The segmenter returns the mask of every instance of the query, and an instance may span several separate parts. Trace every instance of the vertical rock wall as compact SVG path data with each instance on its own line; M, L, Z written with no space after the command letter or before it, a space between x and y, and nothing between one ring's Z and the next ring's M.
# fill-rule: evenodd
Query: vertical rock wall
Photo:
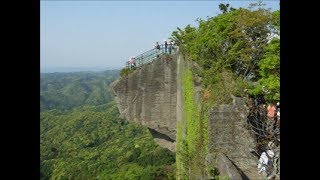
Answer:
M210 113L209 120L209 151L211 154L222 153L240 170L245 180L246 178L253 179L262 179L257 173L257 164L258 158L251 153L255 148L255 142L254 138L250 133L246 126L248 125L246 123L248 112L244 98L233 97L233 103L229 105L222 105L217 108L212 109ZM212 162L213 164L218 163L215 165L222 167L222 165L219 165L219 155L215 158L217 162ZM223 169L220 171L224 171Z
M177 121L183 121L180 123L185 124L183 114L180 75L186 64L175 56L162 56L148 64L143 65L126 77L122 77L110 85L110 90L118 107L121 117L129 121L141 124L148 127L154 139L159 145L172 151L175 151L176 131ZM242 177L252 179L262 179L257 173L257 158L251 152L255 147L254 139L250 134L246 127L247 110L244 98L234 97L233 103L229 105L222 105L217 108L210 109L208 133L209 131L209 163L220 168L221 173L226 172L228 177L239 177L234 168L238 169ZM229 166L226 160L230 161Z
M164 135L168 136L171 140L167 142L166 138L160 140L156 138L157 142L161 142L160 145L173 151L174 144L173 143L176 138L176 113L177 91L177 69L176 56L171 56L162 56L150 63L140 67L126 77L121 78L111 84L110 88L118 107L121 117L130 121L144 125L158 132L163 136ZM151 133L155 138L155 131Z

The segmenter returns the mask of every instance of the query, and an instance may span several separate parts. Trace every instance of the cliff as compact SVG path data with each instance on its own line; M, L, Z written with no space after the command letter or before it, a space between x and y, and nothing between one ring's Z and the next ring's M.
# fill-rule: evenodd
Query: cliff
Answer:
M210 161L210 163L219 168L220 173L232 177L232 173L226 173L224 172L230 168L226 166L228 163L234 165L239 171L243 179L262 179L264 178L257 173L257 164L258 158L252 153L254 150L256 145L255 140L253 136L248 130L246 121L248 114L249 109L246 105L246 99L238 97L233 97L233 102L229 104L220 105L219 107L211 109L209 113L209 125L208 129L209 135L209 156L216 156L214 161ZM238 179L236 175L236 177L230 179Z
M176 144L177 122L185 125L185 128L181 131L184 137L186 133L186 129L191 128L186 126L186 112L184 108L185 98L183 94L185 86L181 80L186 69L194 66L187 66L188 63L182 60L181 56L175 55L164 55L153 61L138 68L128 75L117 80L110 85L110 90L118 107L121 117L129 121L141 124L147 127L155 140L159 145L172 151L176 152ZM256 165L258 160L251 152L255 146L255 141L246 126L247 115L248 111L244 98L233 97L233 103L228 105L222 105L216 108L210 109L208 112L208 152L206 160L204 158L201 164L216 167L222 176L227 176L233 179L237 179L241 176L244 179L262 179L257 173ZM201 90L200 85L194 82L195 93L194 98L197 105L201 104Z
M143 65L127 76L119 79L110 85L110 89L118 106L121 117L129 121L141 124L148 127L156 142L161 146L167 148L172 151L175 151L176 129L176 113L177 91L177 69L176 56L172 55L164 55L150 63Z

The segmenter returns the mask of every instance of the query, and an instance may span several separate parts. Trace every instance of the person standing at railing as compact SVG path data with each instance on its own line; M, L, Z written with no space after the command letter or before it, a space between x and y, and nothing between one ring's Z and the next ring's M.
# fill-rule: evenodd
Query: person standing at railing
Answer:
M131 56L129 60L129 65L131 69L133 65L132 66L133 62L133 57Z
M160 50L160 46L158 42L157 41L155 46L156 52L156 56L159 57Z
M164 40L164 52L167 53L167 50L168 44L166 40Z
M172 42L170 40L168 46L169 54L171 54L172 50Z
M131 69L135 68L136 64L135 62L135 58L133 55L130 59L130 61L129 61Z
M172 48L173 54L175 54L177 50L177 46L175 46L175 42L173 40L172 43Z

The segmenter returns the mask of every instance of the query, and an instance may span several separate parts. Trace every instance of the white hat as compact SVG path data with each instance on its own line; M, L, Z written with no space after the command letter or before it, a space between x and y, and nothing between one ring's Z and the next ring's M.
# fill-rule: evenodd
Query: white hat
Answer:
M272 158L274 156L274 152L271 150L267 150L267 152L268 156Z

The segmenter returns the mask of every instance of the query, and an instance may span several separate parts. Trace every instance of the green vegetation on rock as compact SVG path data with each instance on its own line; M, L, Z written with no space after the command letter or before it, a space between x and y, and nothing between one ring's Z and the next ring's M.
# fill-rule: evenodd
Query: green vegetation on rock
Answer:
M280 100L280 10L272 12L268 9L264 9L262 2L252 4L248 9L242 8L236 9L231 7L227 4L220 4L219 7L222 13L214 17L209 17L205 20L197 18L198 24L197 28L188 25L184 28L178 28L172 34L172 39L178 44L182 57L196 68L191 68L192 73L188 68L182 78L183 96L183 110L185 114L185 119L178 121L177 132L177 177L180 179L197 179L206 178L204 172L219 180L219 175L210 173L210 169L205 160L208 151L207 143L208 137L208 107L216 107L222 104L230 104L233 96L244 96L244 90L248 89L249 94L253 96L263 95L268 103L273 103ZM195 102L195 91L193 85L194 82L201 84L202 89L200 102ZM206 168L206 172L202 171Z
M123 77L127 76L134 71L134 69L128 68L123 68L122 70L121 68L120 75L122 77Z
M200 102L196 102L194 98L195 92L193 82L193 77L192 73L190 69L186 69L182 75L183 106L183 110L185 119L185 125L181 124L184 122L180 121L178 122L177 137L177 155L176 157L177 161L178 177L185 179L200 179L205 177L206 173L206 168L205 159L207 154L208 138L208 133L207 129L208 125L208 118L205 114L205 104L199 107Z

